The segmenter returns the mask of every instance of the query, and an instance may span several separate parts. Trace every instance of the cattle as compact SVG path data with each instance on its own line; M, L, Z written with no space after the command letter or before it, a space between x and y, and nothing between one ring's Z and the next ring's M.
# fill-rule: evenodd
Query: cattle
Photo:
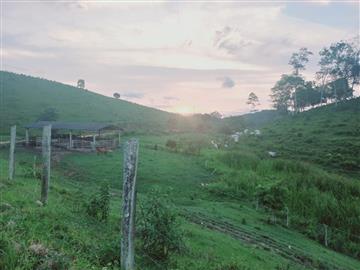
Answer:
M97 155L101 154L105 154L106 156L106 154L111 152L113 151L104 147L96 147L96 149Z

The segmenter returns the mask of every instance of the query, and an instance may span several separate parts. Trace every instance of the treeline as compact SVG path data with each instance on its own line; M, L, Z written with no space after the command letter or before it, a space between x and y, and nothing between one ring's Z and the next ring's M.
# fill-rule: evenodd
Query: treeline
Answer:
M319 53L320 59L318 63L319 69L316 73L314 81L307 81L300 72L304 70L309 60L313 53L306 48L301 48L298 52L293 53L289 61L289 65L294 69L291 74L283 74L280 79L271 90L271 98L273 103L273 107L282 112L287 112L291 111L296 112L302 111L307 108L330 102L336 102L348 99L353 97L354 90L360 81L360 52L358 44L358 37L352 41L340 41L322 49Z

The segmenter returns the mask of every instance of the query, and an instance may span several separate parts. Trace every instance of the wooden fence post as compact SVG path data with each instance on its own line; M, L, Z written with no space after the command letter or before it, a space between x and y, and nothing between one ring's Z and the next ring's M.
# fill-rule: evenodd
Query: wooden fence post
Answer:
M9 179L12 180L14 176L15 167L14 166L14 156L15 152L16 136L16 125L15 125L11 127L10 138L10 143L9 160Z
M135 235L135 221L136 199L136 177L137 173L138 153L138 146L139 144L137 139L132 139L125 143L123 166L123 200L122 223L121 253L121 263L122 269L127 270L131 270L135 269L134 257L135 253L134 241Z
M41 201L45 206L46 202L47 204L50 179L51 149L51 125L49 125L43 127L42 141L42 149L43 167L42 165L43 171L42 176L41 197Z

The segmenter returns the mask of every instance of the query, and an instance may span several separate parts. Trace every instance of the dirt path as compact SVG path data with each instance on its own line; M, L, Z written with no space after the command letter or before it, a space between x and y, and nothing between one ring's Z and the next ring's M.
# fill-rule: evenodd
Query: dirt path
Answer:
M350 268L344 268L323 258L316 258L306 251L305 251L300 248L295 246L291 243L287 243L268 236L259 232L252 231L243 227L236 226L226 221L220 221L200 213L185 212L184 216L191 222L202 226L209 229L224 233L251 246L276 253L284 258L309 268L316 269L320 268L319 263L326 269L343 270Z

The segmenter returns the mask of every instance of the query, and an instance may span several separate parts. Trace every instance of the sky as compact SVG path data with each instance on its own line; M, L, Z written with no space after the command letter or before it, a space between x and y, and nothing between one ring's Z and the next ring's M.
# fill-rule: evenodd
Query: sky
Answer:
M291 73L291 68L288 64L291 54L304 46L314 53L303 74L309 80L313 81L319 59L318 52L324 47L341 40L350 40L359 34L359 1L306 0L300 1L237 1L233 2L177 1L12 1L1 0L1 69L76 85L78 79L85 79L86 89L108 96L118 91L122 99L167 111L183 113L206 113L217 111L225 115L243 114L251 110L245 102L250 92L256 93L260 101L259 109L271 109L270 90L282 74Z

